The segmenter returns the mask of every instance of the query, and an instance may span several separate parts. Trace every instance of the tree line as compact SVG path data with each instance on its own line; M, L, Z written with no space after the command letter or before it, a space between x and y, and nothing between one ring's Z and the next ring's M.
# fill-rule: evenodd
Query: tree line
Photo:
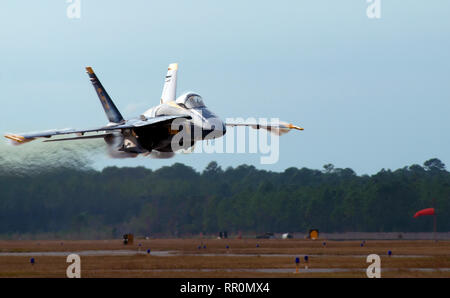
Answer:
M420 165L416 164L392 171L383 169L374 175L358 175L350 168L336 168L331 164L325 165L322 170L291 167L282 172L264 171L248 165L223 169L215 162L211 162L203 171L199 172L188 166L178 163L155 170L142 167L128 168L108 167L100 171L76 168L56 168L36 174L15 175L0 167L0 235L4 238L13 235L33 235L46 234L64 237L90 237L103 238L120 237L124 232L144 236L163 236L168 237L198 234L216 234L221 231L249 233L280 232L304 232L314 227L324 232L409 232L432 231L432 218L426 217L414 219L413 215L417 210L430 207L434 198L438 217L438 231L450 231L450 174L439 159L433 158Z

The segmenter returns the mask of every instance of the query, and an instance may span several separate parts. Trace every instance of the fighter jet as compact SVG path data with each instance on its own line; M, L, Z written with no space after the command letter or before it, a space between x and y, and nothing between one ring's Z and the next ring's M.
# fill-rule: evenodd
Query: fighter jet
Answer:
M227 126L249 126L256 129L264 129L279 135L287 132L292 129L303 130L301 127L283 122L275 123L226 123L207 108L201 96L193 92L187 92L177 98L176 94L178 63L173 63L169 65L159 105L149 109L137 117L128 120L124 119L91 67L86 67L87 73L108 119L109 123L104 126L87 129L57 129L38 132L18 134L4 134L15 145L23 144L41 138L50 138L54 136L75 134L76 136L47 140L43 142L78 140L98 138L103 138L115 154L134 157L141 154L145 155L152 154L156 157L172 157L176 151L192 147L198 141L218 138L225 135ZM184 137L175 138L180 132L184 133ZM94 134L84 135L88 133Z

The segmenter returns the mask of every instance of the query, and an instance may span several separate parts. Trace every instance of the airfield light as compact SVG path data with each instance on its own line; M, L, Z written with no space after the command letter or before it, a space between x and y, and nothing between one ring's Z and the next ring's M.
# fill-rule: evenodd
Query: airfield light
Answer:
M147 252L147 254L150 254L151 250L152 249L148 249Z
M295 273L298 273L299 272L299 268L297 267L299 267L300 259L301 258L297 257L295 259L296 266L296 270Z
M390 250L388 250L388 256L391 256L392 255L392 251Z
M31 265L34 265L35 264L35 260L36 259L32 258L30 260Z

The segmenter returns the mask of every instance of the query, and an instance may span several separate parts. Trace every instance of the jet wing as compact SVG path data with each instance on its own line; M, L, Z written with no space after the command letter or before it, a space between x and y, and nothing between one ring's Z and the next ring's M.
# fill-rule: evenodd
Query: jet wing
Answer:
M264 129L276 135L280 135L284 134L288 132L292 129L300 130L304 130L303 128L295 125L283 122L273 123L250 123L244 122L242 123L226 123L226 126L234 127L237 126L244 126L251 127L255 129Z
M9 139L15 143L13 144L21 144L29 142L38 138L50 138L53 136L71 134L82 134L92 132L110 132L125 129L129 129L133 128L159 124L176 119L181 118L191 119L191 116L187 115L170 115L166 116L161 116L155 117L129 120L122 124L113 124L101 127L94 128L88 129L70 129L72 128L50 130L38 132L34 132L21 134L5 134L5 138ZM78 139L76 138L70 138L66 140ZM102 137L105 135L101 135L98 137ZM94 136L90 138L94 138Z

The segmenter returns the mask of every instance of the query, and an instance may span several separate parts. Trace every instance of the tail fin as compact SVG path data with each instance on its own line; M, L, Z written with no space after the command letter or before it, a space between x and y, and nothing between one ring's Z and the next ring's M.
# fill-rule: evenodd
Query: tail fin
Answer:
M164 103L172 101L175 101L176 97L177 72L178 68L178 64L177 63L173 63L169 65L167 74L165 78L165 83L164 85L160 103Z
M122 116L104 88L101 83L98 79L91 67L86 67L86 70L97 94L105 111L106 115L110 122L117 123L123 122L124 120Z

